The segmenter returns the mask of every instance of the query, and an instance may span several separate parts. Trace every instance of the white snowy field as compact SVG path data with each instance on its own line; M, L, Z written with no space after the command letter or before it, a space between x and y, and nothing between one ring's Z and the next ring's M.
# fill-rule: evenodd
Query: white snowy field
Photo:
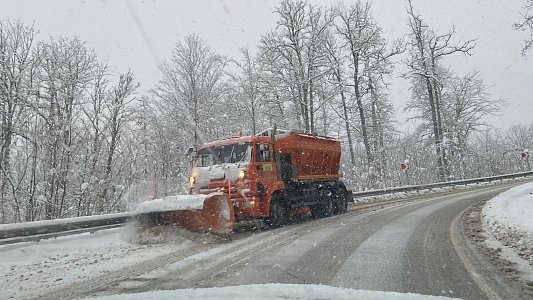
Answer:
M128 242L134 228L127 227L100 231L92 234L88 233L62 237L40 241L0 246L0 299L20 299L35 298L44 293L64 287L71 286L91 278L173 252L183 247L190 246L191 241L185 239L159 244L135 244Z
M529 280L533 280L533 183L527 183L510 189L487 202L482 211L483 226L485 230L489 235L487 243L490 247L501 249L504 258L517 263L517 267L522 275Z
M356 300L360 299L369 300L375 300L379 299L388 300L420 300L457 299L438 296L430 296L411 293L402 293L358 290L321 285L299 284L252 284L254 285L232 286L217 288L186 289L159 291L131 294L126 294L106 296L89 299L108 300L127 300L174 299L207 300L230 299L254 299L258 300L277 299L295 299L302 300L321 299Z

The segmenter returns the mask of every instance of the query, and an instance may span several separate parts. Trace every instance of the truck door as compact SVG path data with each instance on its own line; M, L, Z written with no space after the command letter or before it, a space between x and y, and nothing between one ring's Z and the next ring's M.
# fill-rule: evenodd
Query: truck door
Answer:
M277 179L276 174L275 166L272 159L272 147L267 143L259 143L255 145L255 164L259 179L262 183L265 188L267 188Z

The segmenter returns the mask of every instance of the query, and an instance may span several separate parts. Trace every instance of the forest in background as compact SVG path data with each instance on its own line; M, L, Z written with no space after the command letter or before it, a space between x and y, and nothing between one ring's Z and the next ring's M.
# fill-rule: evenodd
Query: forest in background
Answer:
M505 130L485 125L484 117L498 113L506 104L503 100L493 98L478 70L459 75L445 63L448 58L459 55L471 56L476 46L475 36L468 40L459 40L454 27L445 32L436 32L408 1L406 17L410 33L395 40L386 40L378 23L372 18L372 6L363 0L349 6L331 7L312 5L304 1L282 0L276 8L277 25L264 35L255 49L241 49L239 57L225 57L218 54L199 35L191 35L175 43L171 56L162 61L160 82L143 95L138 91L140 85L132 71L116 72L85 42L76 37L51 37L45 41L36 41L38 29L17 20L0 20L0 223L7 223L121 212L150 197L184 192L188 174L189 161L185 154L188 147L239 133L253 134L274 126L341 139L343 149L342 170L345 182L354 191L497 175L532 170L528 160L520 160L519 152L533 146L533 124L519 124ZM394 76L401 76L410 81L411 98L406 107L397 107L391 102L389 86ZM419 126L412 132L401 132L396 115L404 110L409 111ZM532 0L527 0L522 19L514 28L533 33L531 14ZM408 176L398 166L407 159L410 165ZM524 56L532 45L531 38L524 43ZM407 71L398 74L393 71L400 65Z

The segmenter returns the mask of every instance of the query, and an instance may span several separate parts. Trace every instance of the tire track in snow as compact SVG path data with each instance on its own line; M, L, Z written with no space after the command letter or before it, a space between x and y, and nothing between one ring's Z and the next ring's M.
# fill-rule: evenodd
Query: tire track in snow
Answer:
M266 231L255 235L243 237L237 235L235 242L228 247L218 247L218 249L212 249L208 255L201 253L198 256L198 260L191 256L191 261L179 264L171 271L156 279L132 288L126 288L114 292L140 292L149 290L164 289L170 289L211 286L211 283L229 273L241 268L252 260L265 255L294 241L297 236L301 235L301 231L305 231L325 222L312 221L273 230ZM322 219L328 223L323 225L328 226L336 221L330 219Z
M263 257L267 257L292 243L300 237L314 233L318 230L323 229L331 229L333 225L337 224L343 220L357 216L362 216L354 211L346 214L325 219L315 220L265 232L265 233L240 239L239 244L220 252L214 253L207 257L181 267L179 267L154 281L142 283L138 286L131 288L126 288L117 292L123 293L140 292L149 290L153 290L187 288L196 288L216 286L220 282L237 273L251 262ZM388 208L397 209L403 207L396 203ZM378 212L376 211L372 211L362 214L370 216ZM264 235L271 235L265 239ZM246 246L240 244L251 244Z
M330 284L334 276L342 266L348 257L370 236L393 220L405 215L407 211L417 210L415 206L431 201L442 201L446 196L442 196L438 198L426 198L410 203L395 203L387 208L358 214L355 212L331 218L331 224L322 224L321 228L316 228L309 232L303 232L295 239L294 243L283 248L269 256L265 256L243 269L238 276L213 284L217 286L222 286L234 284L268 283L272 282L320 284ZM275 265L279 267L275 270L271 270ZM375 218L376 214L380 214L380 218ZM371 222L374 226L365 226ZM334 223L341 226L333 227Z
M106 294L110 291L119 291L124 289L119 287L120 283L126 282L137 281L136 285L143 282L149 282L149 279L137 278L140 276L163 267L186 259L189 257L215 249L224 249L228 246L232 246L231 250L226 250L231 253L237 251L239 247L243 247L242 243L250 243L249 238L263 239L264 235L271 235L274 240L280 238L279 234L302 229L298 227L302 225L313 226L331 218L321 220L304 222L296 225L273 230L270 230L249 236L250 232L236 233L234 242L230 244L216 245L211 244L203 245L192 245L188 248L183 248L178 251L151 259L132 266L130 266L88 279L82 282L78 282L71 286L62 286L51 291L34 298L35 299L48 299L69 298L82 297L90 295L95 295L99 292ZM355 210L368 209L372 209L384 204L371 204ZM389 204L396 205L398 204L395 202Z

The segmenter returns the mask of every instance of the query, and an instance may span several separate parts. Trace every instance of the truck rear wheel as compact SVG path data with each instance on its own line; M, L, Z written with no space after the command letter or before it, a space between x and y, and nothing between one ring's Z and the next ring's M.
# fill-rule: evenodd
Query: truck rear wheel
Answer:
M346 190L345 190L341 188L334 193L334 206L335 206L334 210L335 214L342 214L346 212L347 210L347 203Z
M315 217L322 218L332 216L334 211L333 202L333 195L330 188L324 188L320 190L320 204L316 205L312 208L312 215Z
M323 197L324 203L322 206L322 211L323 217L329 217L333 215L334 214L333 199L333 194L331 190L332 189L324 189L324 195Z
M287 224L288 220L288 211L282 202L282 197L276 195L272 197L270 205L270 214L266 221L268 225L272 228L276 228L281 227Z

